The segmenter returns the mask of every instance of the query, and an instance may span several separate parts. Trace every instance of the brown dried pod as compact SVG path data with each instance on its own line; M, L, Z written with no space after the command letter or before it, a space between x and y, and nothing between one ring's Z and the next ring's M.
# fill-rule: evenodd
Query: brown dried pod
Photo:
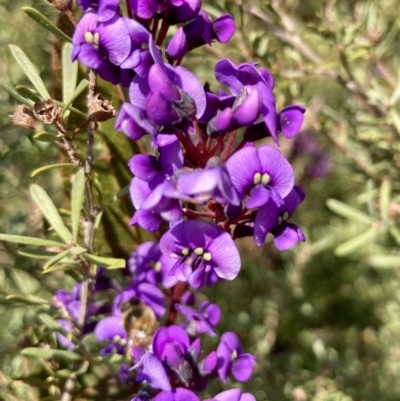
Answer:
M36 120L35 114L32 109L25 105L17 105L15 112L10 116L11 120L14 125L29 129L33 129L37 131L41 130Z
M42 100L34 104L34 113L37 119L45 124L52 124L60 118L62 110L53 99L48 99L46 100Z
M105 121L112 118L116 116L117 113L115 108L112 106L112 102L109 100L104 100L100 94L96 94L95 98L89 108L89 120L97 122L101 121Z

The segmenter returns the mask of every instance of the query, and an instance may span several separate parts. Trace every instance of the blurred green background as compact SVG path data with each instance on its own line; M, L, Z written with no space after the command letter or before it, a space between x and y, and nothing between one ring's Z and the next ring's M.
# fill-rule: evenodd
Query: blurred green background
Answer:
M303 132L293 140L282 140L282 150L295 166L297 183L306 191L306 199L292 220L301 226L308 240L288 252L278 253L270 240L261 250L249 239L238 241L243 257L243 270L235 282L224 282L205 292L210 300L219 304L224 312L218 331L234 330L240 337L246 350L258 356L254 377L242 387L253 393L258 401L395 401L400 399L400 287L399 283L400 145L400 40L400 1L315 0L227 1L205 1L204 9L214 18L228 11L234 15L238 31L231 43L199 49L189 55L184 64L217 89L213 73L215 61L224 56L237 63L255 61L270 70L275 78L275 92L279 109L293 103L303 104L307 109ZM31 359L18 356L19 349L31 345L40 345L45 335L38 314L48 310L48 305L31 306L6 299L8 295L34 295L50 301L52 294L61 284L70 289L74 280L60 273L41 275L40 262L20 257L17 246L0 243L0 399L11 400L58 399L57 387L62 381L43 381L43 367L30 368ZM55 146L34 141L33 132L13 126L9 118L16 102L0 90L0 232L38 236L47 229L30 198L28 188L34 182L44 186L60 207L68 207L63 186L69 186L68 171L51 170L31 179L31 172L41 166L59 161L59 152ZM132 210L126 197L120 202L111 203L112 196L128 183L130 176L125 166L134 148L122 134L113 132L112 121L101 126L102 136L96 141L96 171L110 205L97 236L96 249L104 255L127 256L133 249L137 232L126 228ZM45 83L57 93L57 81L52 74L54 39L19 9L23 6L34 6L54 22L59 15L46 1L0 0L0 82L12 86L29 83L6 46L11 43L22 48L38 68ZM106 399L94 391L78 395L74 400ZM211 397L223 388L215 381L206 391ZM100 91L119 103L108 85L101 85Z

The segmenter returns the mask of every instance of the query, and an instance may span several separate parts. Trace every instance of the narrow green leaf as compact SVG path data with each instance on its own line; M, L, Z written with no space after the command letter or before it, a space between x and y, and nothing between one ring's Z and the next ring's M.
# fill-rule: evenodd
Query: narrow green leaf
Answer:
M65 247L65 244L55 241L39 238L30 237L26 236L13 235L5 234L0 234L0 241L4 241L17 243L22 244L37 246L50 246Z
M63 271L67 272L68 271L75 270L78 265L79 264L72 265L74 264L56 264L51 267L43 271L42 274L47 274L58 271Z
M25 73L31 82L43 99L50 99L51 97L38 73L37 69L23 51L17 46L10 44L9 46L12 52L14 57Z
M36 134L32 137L35 139L42 142L54 142L60 140L60 136L59 138L57 135L43 131Z
M69 167L74 167L74 164L70 163L56 163L54 164L43 166L35 170L31 173L31 177L33 177L45 171L56 168Z
M67 42L72 42L72 39L57 27L54 24L38 11L36 9L28 7L22 7L22 10L30 17L38 23L47 30L52 33L60 39Z
M71 351L54 349L50 349L33 347L26 347L21 352L22 355L27 356L37 357L45 359L52 359L63 360L69 362L77 362L82 360L81 356Z
M29 248L24 248L17 251L19 255L34 259L49 259L55 256L56 254L57 253L45 251L41 249ZM65 246L64 244L61 245Z
M62 326L54 319L49 315L46 313L40 313L39 316L40 320L49 328L53 331L58 331L62 330Z
M340 257L349 255L368 243L370 243L373 238L375 233L375 229L370 229L365 232L354 237L338 246L334 251L335 255L340 256Z
M64 104L69 104L74 94L77 82L78 74L78 63L71 60L71 56L73 48L71 43L66 43L63 48L62 53L62 75L63 95L62 99ZM66 117L69 115L68 109L62 116Z
M43 188L36 184L31 184L30 191L32 196L35 202L42 212L44 216L60 237L68 244L72 240L72 236L71 234L65 225L56 207L51 199Z
M6 300L31 305L48 305L51 303L50 302L46 300L36 296L30 296L14 295L10 295L6 297Z
M391 188L391 184L388 178L386 177L385 177L382 182L380 189L380 202L379 207L380 205L380 211L381 219L386 223L389 219L389 208L390 204Z
M399 269L400 267L400 255L387 255L381 254L383 255L374 255L370 256L367 260L367 263L371 266L376 268L389 269Z
M65 258L65 257L69 256L71 252L70 249L68 249L56 255L47 262L45 264L43 267L44 272L45 271L47 270L58 262Z
M38 93L35 91L23 85L17 85L15 88L17 92L23 96L24 97L31 100L31 101L35 103L39 101L41 99Z
M350 220L366 224L372 224L372 219L368 215L342 202L334 199L328 199L326 202L327 207L337 214Z
M101 257L94 255L88 254L84 254L84 258L90 262L95 264L99 266L103 266L108 268L111 269L124 268L126 265L126 261L123 259L105 257Z
M65 104L61 107L64 107L61 117L63 117L67 110L73 111L74 112L78 111L81 114L86 117L85 114L74 108L70 107L71 105L82 92L88 87L89 83L89 81L85 79L83 79L78 85L75 89L73 94L68 103Z
M27 105L29 107L33 107L34 103L34 102L29 99L27 99L22 96L13 88L4 84L0 83L0 87L10 94L14 99L18 101L18 103Z
M79 231L79 225L82 207L84 198L85 182L85 174L82 168L75 176L72 187L71 196L71 212L72 228L73 238L76 243Z

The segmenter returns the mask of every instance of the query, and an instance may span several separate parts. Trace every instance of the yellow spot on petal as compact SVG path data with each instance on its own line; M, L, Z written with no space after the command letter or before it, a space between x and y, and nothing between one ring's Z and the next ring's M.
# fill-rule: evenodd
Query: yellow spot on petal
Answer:
M117 343L121 340L121 337L119 335L115 335L113 338L113 341Z
M253 182L255 186L256 185L260 184L261 180L262 177L260 173L255 173L253 178Z
M204 253L203 258L204 260L209 261L213 258L212 257L211 253L207 252L208 253Z
M94 43L94 38L92 33L90 32L86 32L84 36L86 43L90 44Z
M289 219L289 214L288 212L284 212L282 216L282 220L285 221Z
M161 262L157 261L156 263L155 261L153 268L156 272L160 272L162 268L162 266Z
M183 256L188 256L190 252L188 248L187 250L186 247L184 250L183 248L181 252Z
M93 40L94 44L98 46L99 44L99 34L97 31L93 36Z
M204 249L201 247L199 247L195 249L194 252L196 254L200 256L201 255L204 253Z
M269 174L265 173L262 176L261 180L262 184L266 185L270 182L270 178L271 178Z

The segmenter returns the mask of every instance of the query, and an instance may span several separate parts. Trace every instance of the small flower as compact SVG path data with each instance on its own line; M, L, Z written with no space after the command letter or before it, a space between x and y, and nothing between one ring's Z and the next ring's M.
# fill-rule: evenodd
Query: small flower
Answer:
M274 236L274 243L277 249L281 250L281 251L289 249L295 245L300 241L305 242L305 237L301 229L296 225L288 222L289 219L304 199L305 195L301 187L295 186L290 193L286 196L282 205L278 207L276 204L270 201L258 210L254 223L254 238L257 245L261 246L265 243L266 236L270 231Z
M258 208L267 203L270 199L278 205L283 205L283 198L289 194L294 184L294 174L293 169L289 163L277 149L268 145L257 148L252 146L248 146L233 154L227 161L227 167L231 177L232 182L238 192L241 199L244 199L247 195L251 195L246 205L247 208Z
M177 388L173 391L165 391L158 394L156 396L153 401L200 401L196 394L189 390L184 388Z
M241 265L239 253L231 237L228 233L221 230L215 225L207 222L201 221L189 220L178 224L163 235L160 241L160 249L166 255L177 259L176 263L169 274L175 274L179 281L188 281L191 286L196 289L200 288L206 280L209 282L214 279L215 275L221 279L232 280L238 275Z
M218 394L211 399L207 399L203 401L256 401L255 397L252 394L248 393L244 393L243 390L239 389L231 389L222 392Z
M255 362L255 357L251 354L245 354L238 338L233 332L227 332L222 335L220 344L217 349L218 363L218 373L221 380L225 383L228 375L231 374L237 381L244 382L248 380L252 373Z

